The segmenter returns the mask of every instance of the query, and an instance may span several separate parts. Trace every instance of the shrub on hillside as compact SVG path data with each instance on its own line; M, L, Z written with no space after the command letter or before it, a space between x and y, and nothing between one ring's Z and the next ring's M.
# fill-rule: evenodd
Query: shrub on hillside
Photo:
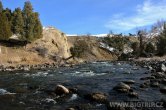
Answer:
M123 51L124 47L124 46L128 41L129 40L125 37L116 36L112 37L105 37L103 41L105 43L109 45L109 46L114 48L120 51Z
M133 42L131 45L132 50L133 48L133 53L134 55L138 55L139 53L139 43L137 42Z
M75 57L79 58L84 55L85 52L88 51L89 48L87 47L89 47L86 41L84 40L77 40L74 44L74 46L70 48L70 51L73 57Z
M46 48L38 47L35 49L39 54L40 56L45 57L48 55L48 49Z
M146 45L145 52L150 53L154 53L155 51L155 46L150 42L147 44Z

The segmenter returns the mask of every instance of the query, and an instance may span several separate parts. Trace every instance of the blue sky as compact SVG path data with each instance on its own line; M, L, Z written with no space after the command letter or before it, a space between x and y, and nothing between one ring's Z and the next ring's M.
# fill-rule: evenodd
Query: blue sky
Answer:
M40 13L40 18L42 22L43 26L53 26L64 32L68 34L88 34L86 33L97 34L107 33L111 30L116 33L123 33L134 32L138 29L143 27L148 27L153 24L158 20L162 19L166 19L166 0L30 0L34 8L34 11L36 11ZM13 10L17 7L23 7L24 3L27 0L2 0L3 4L5 8L7 7L12 9Z

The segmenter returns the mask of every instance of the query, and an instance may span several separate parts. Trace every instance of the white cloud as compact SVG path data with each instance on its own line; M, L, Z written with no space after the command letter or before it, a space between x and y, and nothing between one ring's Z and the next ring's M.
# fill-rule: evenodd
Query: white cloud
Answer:
M114 15L108 23L107 21L106 27L111 29L113 30L120 31L118 30L125 32L123 31L128 31L134 29L138 27L142 27L154 24L157 20L166 19L166 0L159 0L159 2L157 3L153 3L152 0L145 0L145 1L142 5L138 5L136 8L136 13L134 15L130 16L126 16L124 15L128 13L122 14L122 13Z

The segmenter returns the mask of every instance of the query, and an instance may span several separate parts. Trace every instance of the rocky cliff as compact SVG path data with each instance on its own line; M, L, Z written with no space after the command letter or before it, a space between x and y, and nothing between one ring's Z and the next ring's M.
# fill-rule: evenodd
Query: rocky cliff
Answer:
M70 54L67 38L64 33L63 33L56 29L51 27L47 27L49 28L43 28L43 38L39 39L33 43L28 45L29 46L27 46L29 50L34 50L34 49L38 51L38 50L40 51L41 50L42 52L42 49L45 49L46 51L45 55L46 54L50 56L56 56L62 58L67 58L71 55Z

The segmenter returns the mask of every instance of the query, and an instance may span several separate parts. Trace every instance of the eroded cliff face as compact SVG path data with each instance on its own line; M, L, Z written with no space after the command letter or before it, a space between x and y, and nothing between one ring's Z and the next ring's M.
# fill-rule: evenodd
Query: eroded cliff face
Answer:
M71 55L70 54L67 38L65 34L56 29L51 27L46 27L48 28L43 28L43 37L40 39L39 39L32 44L30 44L28 48L31 49L45 49L46 51L46 53L44 53L50 56L56 56L62 58L67 58Z

